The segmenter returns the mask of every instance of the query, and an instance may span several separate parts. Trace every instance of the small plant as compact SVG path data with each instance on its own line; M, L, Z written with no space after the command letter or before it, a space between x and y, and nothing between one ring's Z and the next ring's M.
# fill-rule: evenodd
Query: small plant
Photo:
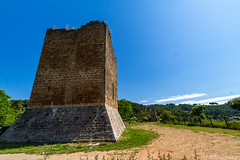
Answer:
M171 160L172 158L168 152L167 156L164 154L161 155L160 151L159 149L157 156L158 158L157 159L153 158L153 155L152 157L149 151L148 152L147 159L150 160Z
M135 151L137 150L133 151L130 157L126 159L122 156L124 154L120 154L122 155L119 157L118 156L116 157L106 158L104 154L102 158L103 159L99 158L99 155L96 155L94 159L95 160L137 160L136 153L137 155L137 151ZM155 158L150 154L149 150L148 152L147 159L150 160L171 160L173 159L168 152L167 156L166 154L163 154L161 155L159 150L157 156L159 158ZM194 160L199 160L201 159L198 159L199 155L198 156L195 149L194 155L195 153ZM81 157L80 158L79 160L87 160L90 158L86 157L86 159L85 159ZM180 160L187 160L187 158L184 154L184 157Z
M160 160L162 156L161 155L160 150L158 150L158 156L159 160Z
M76 148L78 149L82 149L84 147L79 144Z
M104 142L104 143L99 144L99 146L106 146L108 144Z
M181 159L183 160L187 160L186 156L184 155L185 156Z
M199 155L198 155L196 150L194 150L194 160L200 160L198 159Z
M136 160L138 158L135 157L137 152L135 151L133 151L133 152L129 158L129 160Z
M149 151L148 152L148 157L147 155L148 160L151 160L151 155Z
M167 160L169 160L173 159L172 158L168 152L167 158L169 159Z
M62 145L63 148L67 148L71 146L67 144L66 145ZM46 144L45 146L47 146Z
M99 156L97 154L95 157L95 160L99 160Z

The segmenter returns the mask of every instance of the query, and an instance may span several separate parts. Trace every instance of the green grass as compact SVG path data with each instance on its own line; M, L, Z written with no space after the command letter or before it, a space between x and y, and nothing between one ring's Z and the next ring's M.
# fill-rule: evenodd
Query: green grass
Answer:
M192 123L187 121L184 125L184 122L180 122L181 125L197 126L211 127L216 128L225 128L237 130L240 130L240 121L232 120L234 121L230 121L226 122L228 123L228 127L225 121L214 120L213 119L211 124L211 122L211 121L207 119L203 119L205 120L202 120L201 126L199 122L196 122ZM180 124L176 121L173 123L178 124ZM212 126L212 122L213 124Z
M240 131L238 130L227 129L219 128L204 127L198 126L191 126L181 125L171 124L167 124L153 123L156 125L164 127L171 127L179 129L189 129L193 131L195 133L204 132L213 133L217 133L222 134L231 135L235 136L240 137Z
M222 121L212 120L213 126L215 128L227 128L226 122L224 121ZM238 121L228 121L229 128L231 129L240 130L240 122ZM206 127L212 127L211 121L209 120L203 120L202 123L203 126Z
M54 144L47 144L41 145L43 144L29 143L12 143L0 142L0 154L24 153L29 154L42 154L47 155L56 154L71 153L83 151L87 152L92 151L101 151L116 150L120 150L127 149L135 147L139 147L143 145L147 145L149 143L155 138L159 137L159 135L155 132L146 130L138 129L134 129L129 126L125 130L122 135L122 137L119 141L115 143L109 142L103 142L98 146L87 145L90 143L76 143Z

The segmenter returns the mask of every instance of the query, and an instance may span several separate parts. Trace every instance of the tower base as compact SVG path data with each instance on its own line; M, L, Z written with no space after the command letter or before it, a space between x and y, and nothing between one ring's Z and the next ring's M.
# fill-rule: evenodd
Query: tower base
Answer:
M120 137L125 127L123 122L117 110L111 107L107 106L86 106L82 107L61 107L41 108L27 109L0 137L0 141L15 142L42 142L46 143L63 142L93 141L117 141Z

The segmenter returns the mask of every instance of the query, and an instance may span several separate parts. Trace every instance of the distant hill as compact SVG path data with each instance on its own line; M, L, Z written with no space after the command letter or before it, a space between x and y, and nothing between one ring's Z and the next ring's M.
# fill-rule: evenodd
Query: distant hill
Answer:
M145 105L132 102L132 106L134 114L137 117L139 117L139 115L146 115L150 116L146 113L149 113L151 107L155 107L157 111L157 115L159 116L163 110L167 110L173 112L171 113L182 112L190 113L191 110L194 105L186 104L181 104L177 105L173 104L160 105L162 104ZM207 117L212 117L215 119L220 119L223 117L240 116L240 112L236 110L233 109L227 105L206 105L206 108L204 112Z

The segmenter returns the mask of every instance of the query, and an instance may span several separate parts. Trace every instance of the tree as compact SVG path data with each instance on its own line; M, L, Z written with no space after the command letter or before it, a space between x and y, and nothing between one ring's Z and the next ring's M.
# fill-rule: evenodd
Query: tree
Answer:
M163 111L160 115L160 117L163 123L165 123L170 120L172 113L171 111L163 110Z
M11 97L7 95L4 90L0 90L0 128L6 126L10 126L15 120L15 114L12 108L11 107L11 103L8 99Z
M125 99L122 99L118 101L118 109L119 113L124 121L129 121L130 119L133 114L133 110L131 104L131 102Z
M131 117L130 120L131 123L136 123L138 119L136 118L138 117Z
M236 98L227 102L227 106L228 105L232 108L237 110L240 111L240 97L238 98Z
M204 113L204 109L207 108L203 105L197 105L193 107L190 113L194 116L201 117L199 118L205 119L206 117Z

